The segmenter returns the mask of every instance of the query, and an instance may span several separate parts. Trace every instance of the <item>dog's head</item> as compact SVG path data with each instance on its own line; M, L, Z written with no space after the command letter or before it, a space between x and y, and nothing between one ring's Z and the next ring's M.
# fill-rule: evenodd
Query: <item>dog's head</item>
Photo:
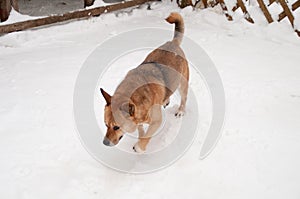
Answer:
M132 132L136 130L136 125L133 121L134 114L135 110L135 106L132 102L128 101L122 101L111 96L101 88L100 90L106 102L105 108L104 111L104 121L107 128L106 136L104 137L103 144L107 146L113 146L117 144L121 139L126 132Z

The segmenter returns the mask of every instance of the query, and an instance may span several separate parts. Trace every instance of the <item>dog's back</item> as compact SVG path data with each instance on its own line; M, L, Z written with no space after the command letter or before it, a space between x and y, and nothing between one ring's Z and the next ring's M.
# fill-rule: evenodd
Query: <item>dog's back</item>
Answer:
M188 64L183 51L180 46L181 42L183 38L184 30L184 22L181 16L177 13L171 13L166 21L172 24L175 23L174 37L172 41L167 42L158 48L152 51L145 59L140 66L128 72L125 78L127 83L124 85L120 84L116 92L119 90L128 90L127 86L131 87L130 91L131 90L129 98L130 98L137 103L141 102L140 99L140 95L144 95L148 92L149 96L159 96L162 98L155 101L155 103L163 104L162 103L171 96L178 87L182 78L186 78L186 81L188 81ZM155 95L155 93L149 93L150 91L154 92L159 93L159 95ZM134 100L134 96L137 96L138 99ZM144 98L144 104L145 102L146 98ZM153 88L149 88L150 85Z

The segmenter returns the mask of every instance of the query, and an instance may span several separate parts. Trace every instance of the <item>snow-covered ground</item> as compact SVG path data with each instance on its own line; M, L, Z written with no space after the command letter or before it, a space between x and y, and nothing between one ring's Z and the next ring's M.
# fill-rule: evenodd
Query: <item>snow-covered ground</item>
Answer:
M299 199L300 195L300 158L300 69L299 64L300 40L294 33L286 19L281 23L267 24L257 6L253 6L249 11L257 23L253 25L244 20L240 13L235 13L233 22L228 22L218 7L211 9L193 11L189 8L179 10L174 3L163 2L153 4L153 10L147 10L146 6L129 12L122 12L117 15L108 14L86 20L5 35L0 38L0 163L0 198L46 198L110 198L190 198L194 199L203 198L279 198ZM143 175L136 175L120 173L103 166L91 157L82 146L77 135L74 123L72 106L74 85L81 66L96 46L112 35L137 28L147 27L174 28L162 20L172 11L179 11L186 21L186 35L203 47L214 62L223 80L227 101L227 115L223 135L213 152L205 160L198 160L203 135L200 133L187 153L173 165L160 171ZM206 108L203 113L210 114Z
M19 11L23 14L31 15L32 16L43 16L57 14L61 14L72 11L85 8L84 7L84 1L82 0L50 0L52 1L46 0L22 0L18 2L19 7Z

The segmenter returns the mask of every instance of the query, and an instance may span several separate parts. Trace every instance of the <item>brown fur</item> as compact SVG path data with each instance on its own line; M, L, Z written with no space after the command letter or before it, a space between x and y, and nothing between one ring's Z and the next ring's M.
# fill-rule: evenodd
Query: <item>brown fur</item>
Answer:
M134 69L129 71L124 79L117 88L113 96L111 96L101 89L102 94L107 102L105 109L105 123L107 127L107 132L103 143L110 146L117 144L121 136L126 132L134 132L138 127L139 135L139 142L133 147L137 151L145 151L147 145L151 137L159 127L162 119L161 112L161 106L165 106L169 103L169 98L175 91L178 87L181 97L181 103L175 116L181 116L185 110L188 88L189 73L188 64L183 51L180 47L184 31L184 23L182 17L177 13L171 13L166 20L170 23L175 23L175 29L173 41L168 42L151 52L146 58L141 65ZM148 123L149 127L145 133L142 124Z

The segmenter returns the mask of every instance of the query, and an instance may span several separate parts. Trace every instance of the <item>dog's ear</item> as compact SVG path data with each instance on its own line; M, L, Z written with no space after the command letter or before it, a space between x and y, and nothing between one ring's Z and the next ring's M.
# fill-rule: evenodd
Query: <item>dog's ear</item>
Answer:
M131 116L133 116L135 111L135 105L131 103L123 103L120 108L120 110L130 115Z
M111 103L111 96L101 88L100 89L100 90L103 96L106 101L107 104L105 105L109 106Z

